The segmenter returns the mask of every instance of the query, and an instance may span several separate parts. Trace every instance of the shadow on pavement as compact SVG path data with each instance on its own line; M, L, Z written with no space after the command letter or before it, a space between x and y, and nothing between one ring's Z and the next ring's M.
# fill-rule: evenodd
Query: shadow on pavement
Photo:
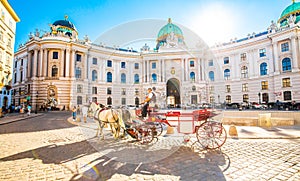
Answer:
M84 165L78 171L68 168L74 174L72 180L106 180L111 178L117 174L122 175L122 178L126 177L131 178L132 176L137 174L143 177L160 175L160 179L169 177L170 176L176 177L181 180L220 180L218 181L226 180L223 174L224 168L227 169L229 166L228 158L220 152L214 151L209 151L193 152L190 148L182 146L176 151L169 156L161 160L149 163L132 163L116 161L115 159L100 152L99 157L86 163L78 163L77 159L97 152L90 144L87 140L84 141L62 145L57 145L55 144L23 152L6 157L0 159L1 162L19 160L29 158L41 160L43 164L58 164L66 167L65 163L72 161L80 165ZM114 156L123 157L122 152L118 152L121 154ZM156 150L156 154L160 155L160 150ZM132 159L134 159L135 155L131 155Z

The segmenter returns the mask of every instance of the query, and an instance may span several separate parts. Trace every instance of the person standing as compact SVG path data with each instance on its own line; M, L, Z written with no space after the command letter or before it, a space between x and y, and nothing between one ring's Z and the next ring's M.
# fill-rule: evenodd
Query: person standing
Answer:
M72 110L72 113L73 121L76 121L76 115L77 109L75 105Z
M148 88L147 93L147 95L145 99L141 104L143 104L142 111L142 118L145 118L147 115L149 104L153 97L154 97L154 93L152 92L152 88Z

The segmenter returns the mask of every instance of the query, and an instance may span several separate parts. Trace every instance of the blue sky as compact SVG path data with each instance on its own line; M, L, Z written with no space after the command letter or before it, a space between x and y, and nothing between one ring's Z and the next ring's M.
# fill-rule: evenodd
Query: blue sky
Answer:
M248 33L259 32L265 31L270 24L271 20L277 21L281 13L286 7L292 3L292 0L150 0L85 0L61 0L57 1L29 0L24 1L18 0L8 0L21 20L17 25L16 36L16 47L21 43L25 43L30 32L34 32L37 29L45 31L51 30L48 25L58 20L64 19L64 15L68 15L69 19L76 27L79 33L80 40L87 34L93 42L101 35L112 28L127 22L145 19L158 19L167 21L168 18L172 18L173 22L183 25L199 35L208 45L212 45L218 42L225 42L235 37L240 38L246 37Z

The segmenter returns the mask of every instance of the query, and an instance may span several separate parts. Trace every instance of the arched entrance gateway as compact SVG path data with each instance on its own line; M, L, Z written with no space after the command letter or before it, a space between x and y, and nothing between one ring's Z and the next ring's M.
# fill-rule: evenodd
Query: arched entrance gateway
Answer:
M166 85L167 95L167 106L170 107L176 107L176 106L181 104L180 91L180 84L179 80L175 78L172 78L168 80Z

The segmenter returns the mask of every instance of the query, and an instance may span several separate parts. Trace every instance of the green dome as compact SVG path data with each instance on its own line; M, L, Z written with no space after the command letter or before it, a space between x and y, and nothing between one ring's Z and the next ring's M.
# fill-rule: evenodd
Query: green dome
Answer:
M286 8L285 8L281 14L280 19L279 17L278 23L280 23L281 28L282 26L286 26L288 23L288 19L290 15L295 15L296 17L295 23L297 23L299 21L300 17L300 2L297 2L293 1L293 3Z
M174 34L174 36L178 37L178 42L183 42L183 34L181 29L176 25L172 23L170 17L168 20L168 24L164 26L160 29L158 34L157 37L157 46L156 48L158 49L160 45L161 45L166 42L167 37L172 33Z

